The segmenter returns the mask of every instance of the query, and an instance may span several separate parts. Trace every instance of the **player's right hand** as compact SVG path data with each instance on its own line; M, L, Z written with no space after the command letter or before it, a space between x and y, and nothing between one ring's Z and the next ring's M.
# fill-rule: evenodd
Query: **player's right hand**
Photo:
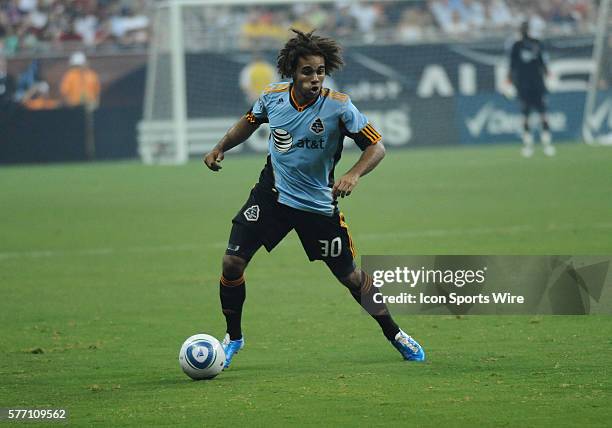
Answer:
M222 169L221 162L224 158L223 152L217 149L213 149L212 151L208 153L204 156L203 161L209 169L216 172Z

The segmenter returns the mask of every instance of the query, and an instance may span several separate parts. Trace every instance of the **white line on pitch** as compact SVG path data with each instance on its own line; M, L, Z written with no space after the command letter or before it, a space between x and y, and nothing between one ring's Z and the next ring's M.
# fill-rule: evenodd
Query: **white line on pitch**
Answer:
M121 253L154 253L167 252L192 251L208 247L225 247L226 243L212 243L214 244L202 245L191 244L173 245L147 246L120 248L103 248L75 250L53 250L31 251L0 252L0 260L19 258L40 258L62 256L86 256L109 255Z
M589 230L612 229L612 223L598 223L590 225L558 225L552 224L544 227L538 226L522 225L458 229L431 229L359 234L356 238L360 240L366 240L390 238L404 238L458 236L471 235L505 234L535 232L543 229L552 232L558 231ZM28 258L46 258L64 256L93 256L129 253L135 254L192 251L201 250L205 248L213 248L224 249L227 241L202 244L159 245L118 248L100 248L76 250L42 250L10 251L0 252L0 261L9 259Z

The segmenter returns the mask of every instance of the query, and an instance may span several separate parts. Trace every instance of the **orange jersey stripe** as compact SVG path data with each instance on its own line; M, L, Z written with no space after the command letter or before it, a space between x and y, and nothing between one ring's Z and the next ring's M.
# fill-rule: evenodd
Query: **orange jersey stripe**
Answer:
M343 213L340 213L340 223L341 227L345 229L347 233L349 240L349 247L353 258L355 258L357 254L348 226L348 225L345 220Z
M371 126L367 125L367 126L363 128L360 132L366 136L373 144L375 144L381 140L381 135L376 132Z
M284 84L280 84L272 86L264 90L264 93L270 93L283 92L288 90L290 86L289 82Z
M377 138L382 138L382 137L371 124L368 123L366 126L366 128L372 132Z
M370 290L373 284L373 280L371 276L366 273L365 275L365 279L364 283L362 287L363 287L362 293L365 294L367 294Z
M299 105L296 99L295 100L293 89L290 92L290 94L291 100L295 106L298 112L301 112L308 107L313 104L317 101L317 98L313 98L315 99L309 101L305 104L303 105Z
M375 135L365 127L360 131L360 132L365 135L368 139L373 140L375 139Z

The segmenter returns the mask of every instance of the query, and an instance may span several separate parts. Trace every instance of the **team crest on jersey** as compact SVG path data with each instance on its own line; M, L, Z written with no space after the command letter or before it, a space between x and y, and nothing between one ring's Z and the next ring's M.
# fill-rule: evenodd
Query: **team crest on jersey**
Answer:
M534 52L534 50L528 49L521 49L520 53L521 59L523 63L528 63L534 61L537 57L537 52Z
M253 205L245 210L244 213L243 213L247 221L251 222L255 222L258 220L259 216L259 212L260 210L258 205Z
M292 137L290 133L280 128L272 129L272 135L275 147L278 152L284 153L290 150L292 146Z
M310 128L312 132L318 135L319 135L324 132L324 127L323 123L320 118L318 118L311 124Z

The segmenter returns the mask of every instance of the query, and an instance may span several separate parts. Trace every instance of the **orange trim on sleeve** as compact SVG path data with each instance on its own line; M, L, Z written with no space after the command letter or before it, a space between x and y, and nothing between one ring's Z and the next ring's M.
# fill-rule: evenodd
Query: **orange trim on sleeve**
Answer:
M374 144L378 143L382 138L382 136L368 123L360 132L365 136Z
M374 134L378 139L382 137L370 123L369 122L366 126L366 128Z

